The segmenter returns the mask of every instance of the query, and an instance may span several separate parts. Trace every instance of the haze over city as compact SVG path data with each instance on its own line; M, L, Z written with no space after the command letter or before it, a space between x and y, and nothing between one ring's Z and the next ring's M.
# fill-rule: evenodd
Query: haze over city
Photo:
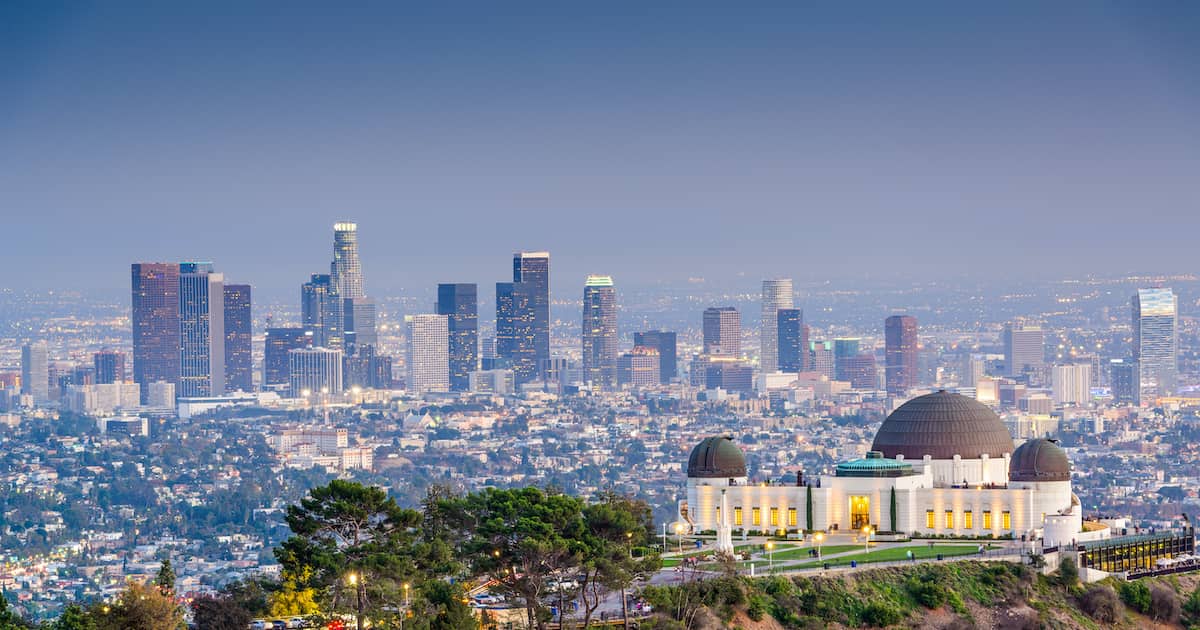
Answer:
M871 277L999 279L1176 272L1194 262L1190 246L1200 220L1193 180L1199 164L1200 10L1190 3L930 3L857 7L785 3L738 7L720 3L507 6L487 3L434 7L378 3L346 11L322 3L74 4L15 2L0 9L0 202L10 236L0 254L5 287L119 290L128 260L208 259L267 293L287 294L325 242L322 227L347 217L363 224L362 249L375 294L394 294L447 279L492 280L495 264L517 249L552 249L556 255L555 288L574 288L587 273L611 273L628 287L700 277L726 286L778 274L823 280Z

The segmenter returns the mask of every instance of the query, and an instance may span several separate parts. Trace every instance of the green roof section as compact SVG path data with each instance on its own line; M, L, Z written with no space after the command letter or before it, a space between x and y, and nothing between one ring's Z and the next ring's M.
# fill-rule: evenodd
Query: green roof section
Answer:
M865 458L857 459L839 463L836 468L836 477L885 478L907 476L915 474L910 463L887 458L879 451L870 451Z
M612 276L598 275L588 275L586 281L585 286L590 287L614 287L614 282Z

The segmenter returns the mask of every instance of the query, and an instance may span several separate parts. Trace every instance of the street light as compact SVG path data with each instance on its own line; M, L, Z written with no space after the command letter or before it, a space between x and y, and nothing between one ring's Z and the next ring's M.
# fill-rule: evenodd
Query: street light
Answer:
M773 550L775 545L773 541L767 541L765 545L768 551L769 559L769 574L773 574Z
M862 529L862 532L864 536L864 551L869 553L869 541L873 530L869 525L865 525Z
M349 584L356 589L357 605L356 624L357 630L363 630L363 589L364 585L360 584L358 573L351 572L347 577Z
M675 528L675 532L677 536L678 548L678 552L682 555L682 539L683 525L680 523L676 523Z
M814 537L817 544L817 557L819 561L821 558L821 546L825 535L821 532L817 532Z

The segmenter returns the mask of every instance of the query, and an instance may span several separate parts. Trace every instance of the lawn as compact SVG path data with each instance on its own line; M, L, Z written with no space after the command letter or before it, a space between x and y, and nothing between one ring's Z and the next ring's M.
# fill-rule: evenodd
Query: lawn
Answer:
M907 552L912 551L916 559L924 559L933 558L940 554L944 557L978 555L978 545L935 545L932 549L927 545L908 545L910 546L894 547L873 550L869 552L848 555L826 561L816 561L795 565L790 565L788 569L796 569L820 567L826 562L831 566L847 566L852 560L862 564L876 562L888 562L908 560Z
M806 546L805 547L782 552L777 551L774 555L775 561L782 561L804 559L809 559L808 551L816 547ZM827 556L833 554L842 553L862 549L864 545L858 544L841 544L839 545L825 545L821 546L821 552L822 556Z

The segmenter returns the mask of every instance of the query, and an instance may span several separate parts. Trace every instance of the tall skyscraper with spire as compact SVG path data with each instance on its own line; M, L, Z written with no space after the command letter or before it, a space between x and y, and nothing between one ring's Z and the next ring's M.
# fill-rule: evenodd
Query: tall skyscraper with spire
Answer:
M789 309L793 307L793 285L790 277L781 279L770 279L762 281L761 306L762 310L760 336L760 365L763 373L772 373L779 370L779 350L778 343L777 314L780 309Z
M604 389L614 389L617 384L617 307L616 292L613 280L610 276L589 275L586 279L583 298L582 327L582 355L583 381Z
M131 264L133 367L134 381L139 384L142 404L148 403L150 383L165 382L177 388L180 374L180 267L178 263L143 263Z
M1138 289L1132 298L1133 358L1137 365L1141 401L1150 399L1155 395L1164 396L1174 394L1177 386L1177 312L1177 297L1170 288Z

